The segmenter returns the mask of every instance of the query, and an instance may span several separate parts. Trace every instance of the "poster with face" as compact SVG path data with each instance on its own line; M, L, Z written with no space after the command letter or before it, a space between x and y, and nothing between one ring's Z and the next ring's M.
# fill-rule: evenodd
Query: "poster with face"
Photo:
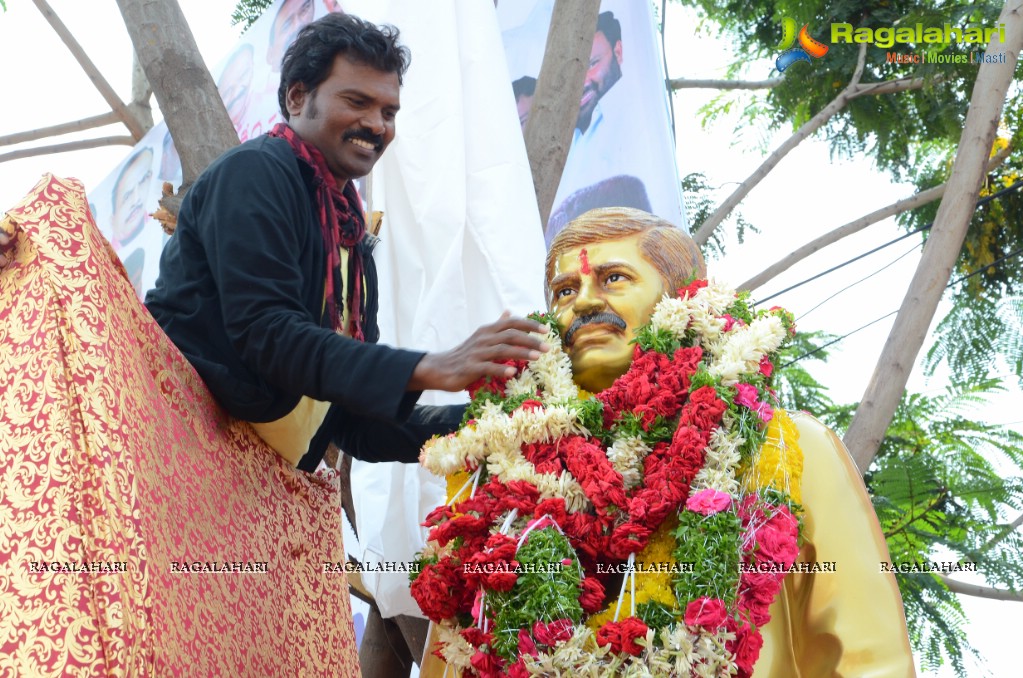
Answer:
M596 207L624 206L647 210L680 227L687 227L675 159L664 72L650 3L603 0L594 33L571 147L545 231L547 245L570 220ZM519 119L523 129L527 123L545 46L554 0L527 0L517 3L498 3L498 15Z
M165 123L161 121L151 129L102 182L90 189L89 200L96 223L124 262L140 297L155 284L161 251L168 238L151 214L158 209L164 181L177 190L182 180L181 161L173 139ZM280 80L280 64L286 50L303 26L320 16L340 9L336 0L277 0L243 35L237 44L211 72L240 140L245 141L266 132L283 119L279 110L277 94Z

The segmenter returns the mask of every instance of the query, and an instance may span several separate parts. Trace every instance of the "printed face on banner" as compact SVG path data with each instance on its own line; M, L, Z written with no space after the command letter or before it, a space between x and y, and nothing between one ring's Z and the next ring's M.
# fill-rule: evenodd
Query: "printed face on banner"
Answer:
M178 154L171 135L168 129L164 136L162 146L162 154L160 164L159 178L164 181L173 181L181 178L182 172L180 158Z
M650 212L677 226L686 228L675 156L676 146L671 129L668 95L655 18L650 4L620 0L602 0L590 43L590 59L581 90L578 114L570 148L545 228L545 238L548 248L557 234L574 218L593 208L627 206ZM537 77L543 60L555 0L520 0L498 3L497 10L521 127L529 118L533 101L523 94L523 83Z
M586 75L580 105L580 112L576 127L583 131L588 128L597 103L621 77L622 45L620 38L613 45L607 35L601 31L598 23L598 30L595 34L591 50L589 65ZM608 21L618 22L611 16Z
M142 232L147 212L145 204L148 197L152 175L153 150L145 146L128 159L115 182L112 194L112 243L117 250L130 242Z
M254 69L253 47L249 44L242 44L231 56L218 81L217 86L235 129L240 129L245 121L249 106L249 101Z
M524 130L529 118L531 108L535 93L536 83L536 79L529 76L525 76L520 78L512 83L513 93L516 99L517 110L520 122L520 127Z
M271 27L267 55L267 62L274 72L280 72L282 59L287 48L294 41L302 27L311 22L314 16L314 0L285 0L278 12Z
M619 239L592 243L567 250L558 257L550 284L552 295L551 309L561 330L567 352L571 360L576 382L585 389L594 392L605 389L619 376L628 370L633 358L634 347L631 343L637 330L648 321L654 307L666 291L660 271L641 253L643 233Z

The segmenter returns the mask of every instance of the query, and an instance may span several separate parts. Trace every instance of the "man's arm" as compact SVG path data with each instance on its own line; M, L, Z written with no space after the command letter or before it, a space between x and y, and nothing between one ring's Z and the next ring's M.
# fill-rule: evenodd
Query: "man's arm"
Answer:
M441 406L416 406L404 423L398 423L390 420L354 415L337 406L332 407L320 431L310 446L311 453L302 458L298 466L302 470L312 472L319 463L328 442L334 442L342 451L359 460L370 462L392 462L417 463L422 444L435 435L445 435L455 430L461 422L466 404Z
M353 416L399 419L411 409L405 392L432 389L458 391L482 376L505 375L510 369L500 361L529 359L545 348L539 338L528 333L541 330L534 321L504 316L493 324L482 327L463 344L447 352L428 354L357 342L320 326L304 305L302 283L307 275L324 276L325 272L302 271L300 252L319 246L320 232L304 233L295 223L304 223L309 204L305 187L297 175L287 172L280 160L254 151L232 155L203 199L224 209L204 209L197 224L219 295L227 335L246 365L268 382L285 391L343 405Z
M0 270L12 261L11 251L13 250L14 224L5 219L0 226ZM8 228L10 228L10 234L6 233Z

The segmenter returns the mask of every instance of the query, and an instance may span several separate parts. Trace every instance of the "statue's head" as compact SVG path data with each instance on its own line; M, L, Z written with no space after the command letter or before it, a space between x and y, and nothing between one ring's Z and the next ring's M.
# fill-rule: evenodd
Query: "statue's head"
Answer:
M706 277L705 264L696 244L684 231L649 213L629 208L602 208L589 211L569 223L553 240L546 261L546 279L549 309L559 325L566 350L571 359L576 382L584 389L595 392L606 388L629 369L634 351L631 342L637 330L648 321L655 306L665 294L673 295L693 277Z

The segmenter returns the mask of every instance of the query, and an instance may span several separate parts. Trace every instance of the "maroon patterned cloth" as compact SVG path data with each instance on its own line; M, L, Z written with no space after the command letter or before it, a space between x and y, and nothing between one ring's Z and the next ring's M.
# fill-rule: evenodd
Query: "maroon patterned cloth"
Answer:
M314 171L318 211L324 243L327 253L326 289L333 329L341 329L344 305L342 300L343 286L340 269L340 246L349 249L348 291L347 300L349 311L349 336L360 341L364 340L365 311L362 292L363 276L363 264L361 248L356 246L364 239L366 227L360 198L353 182L347 181L343 187L339 187L322 154L316 147L305 142L286 123L279 123L267 134L286 140L300 160L309 165Z

